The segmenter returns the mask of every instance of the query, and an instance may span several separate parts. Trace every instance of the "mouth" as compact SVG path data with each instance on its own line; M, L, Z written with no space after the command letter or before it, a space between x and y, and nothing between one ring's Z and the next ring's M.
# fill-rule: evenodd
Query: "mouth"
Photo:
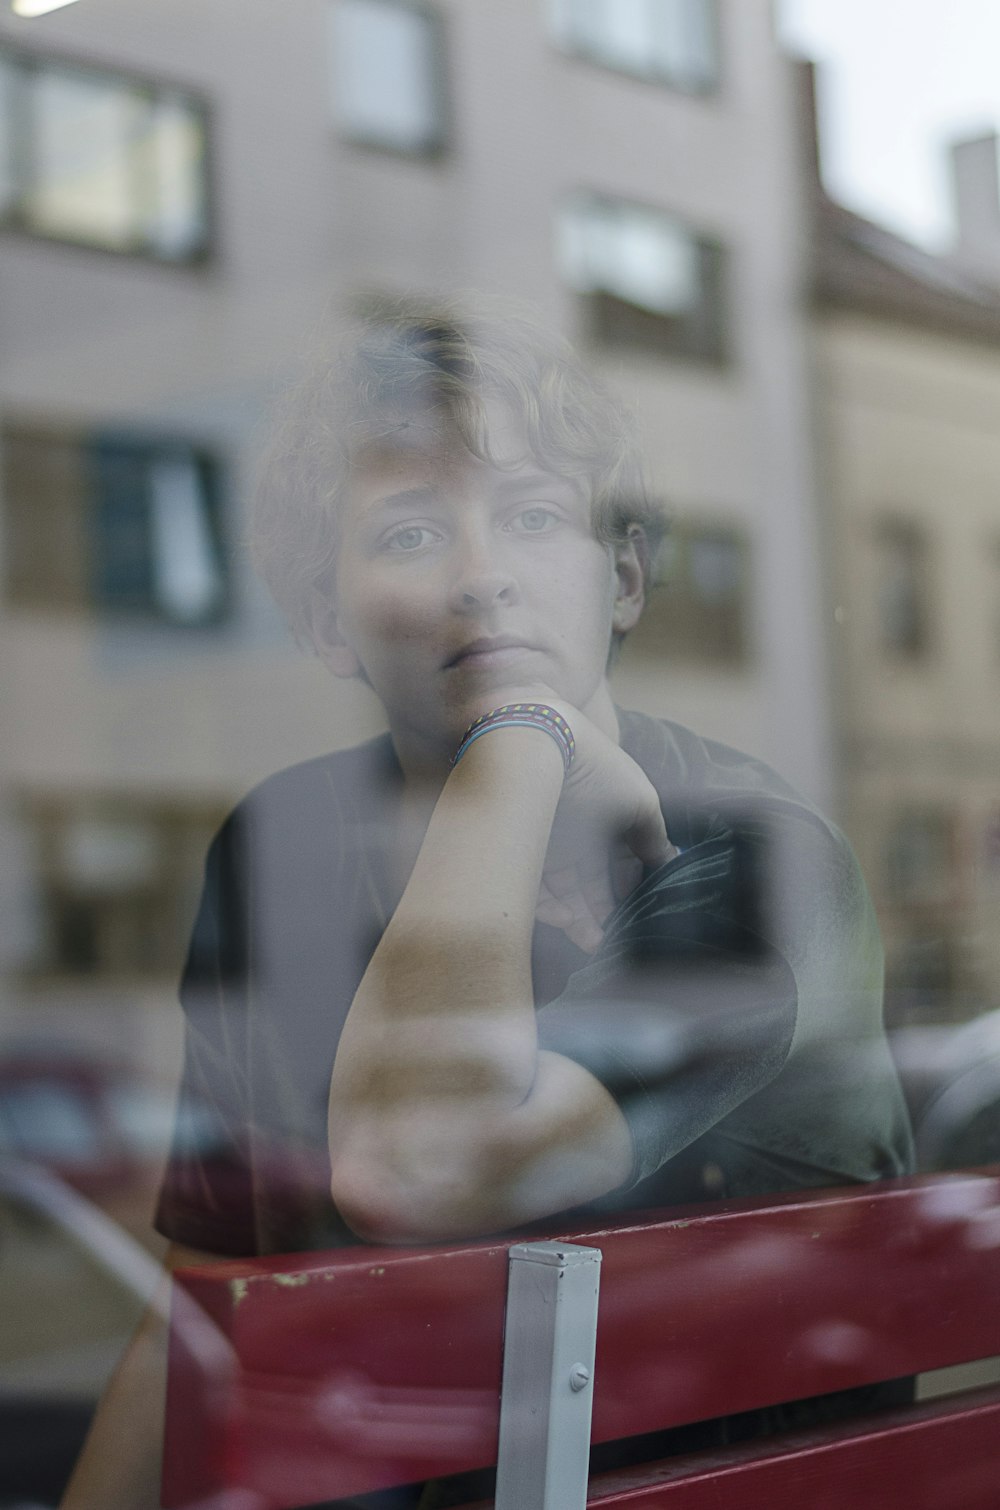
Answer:
M445 669L499 667L515 661L539 647L511 636L480 637L463 647L445 663Z

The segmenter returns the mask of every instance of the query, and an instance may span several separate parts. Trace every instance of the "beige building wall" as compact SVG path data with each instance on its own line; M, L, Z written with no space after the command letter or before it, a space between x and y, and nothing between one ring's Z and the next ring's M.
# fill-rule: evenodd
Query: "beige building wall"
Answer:
M843 310L818 317L816 331L817 390L826 455L825 527L833 568L843 819L865 869L882 921L890 967L889 1012L901 1021L970 1015L1000 1003L1000 936L995 925L1000 896L1000 490L1000 347L942 335ZM928 544L922 590L926 645L917 655L900 656L885 643L886 563L880 552L880 531L888 521L910 521ZM893 867L893 831L908 814L940 819L945 837L939 854L928 853L922 875L902 876ZM923 955L924 987L914 983Z

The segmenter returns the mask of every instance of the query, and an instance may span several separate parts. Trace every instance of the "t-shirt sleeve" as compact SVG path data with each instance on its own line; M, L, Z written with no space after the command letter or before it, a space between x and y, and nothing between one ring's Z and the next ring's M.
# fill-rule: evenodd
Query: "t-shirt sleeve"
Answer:
M636 1153L632 1184L646 1178L771 1082L786 1063L796 1030L799 1002L797 979L773 912L774 825L762 817L733 827L720 823L713 834L646 878L611 918L602 946L591 962L572 976L564 993L538 1011L539 1044L584 1065L616 1097L629 1125Z
M238 812L229 818L211 845L206 862L204 884L179 992L185 1019L184 1058L173 1143L153 1223L171 1241L225 1255L244 1255L254 1252L253 1196L248 1147L248 1118L245 989L247 974L242 828Z

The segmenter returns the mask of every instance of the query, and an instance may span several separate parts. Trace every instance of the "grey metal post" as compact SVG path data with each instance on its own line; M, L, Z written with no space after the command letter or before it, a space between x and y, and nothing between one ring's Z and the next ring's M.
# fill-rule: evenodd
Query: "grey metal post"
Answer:
M495 1510L585 1510L587 1489L601 1250L555 1242L516 1244L510 1250Z

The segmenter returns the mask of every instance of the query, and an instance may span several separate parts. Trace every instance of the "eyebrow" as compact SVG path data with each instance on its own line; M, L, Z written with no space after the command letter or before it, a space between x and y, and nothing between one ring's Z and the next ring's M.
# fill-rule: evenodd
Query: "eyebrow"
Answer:
M502 479L497 486L497 491L505 496L515 495L541 488L549 488L554 485L575 493L579 491L577 483L572 479L553 472L533 471Z
M503 499L522 497L538 490L556 487L579 497L581 490L575 480L561 476L556 473L538 470L499 478L495 486L495 492ZM430 484L420 484L415 486L378 494L365 504L363 512L367 514L376 510L404 511L410 508L424 506L441 495L440 487Z
M383 494L379 493L363 505L365 514L377 509L405 510L412 507L426 505L428 501L438 496L438 489L428 485L421 485L409 488Z

